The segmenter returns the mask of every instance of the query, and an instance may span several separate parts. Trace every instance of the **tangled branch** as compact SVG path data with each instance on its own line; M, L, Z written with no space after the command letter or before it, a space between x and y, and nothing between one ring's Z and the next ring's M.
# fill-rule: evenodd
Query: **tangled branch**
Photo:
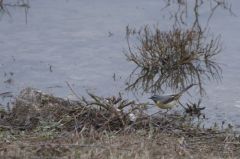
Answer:
M132 72L129 78L127 90L135 90L141 88L145 92L151 91L152 92L157 92L162 91L164 87L169 87L174 90L182 89L190 84L195 83L199 85L199 88L201 95L204 91L203 84L205 79L212 80L221 80L221 68L215 61L215 57L221 50L220 37L212 38L210 39L206 38L204 33L198 30L197 31L192 29L183 30L173 27L171 31L164 32L157 28L152 29L146 26L138 31L127 27L127 31L128 52L125 54L128 60L136 64L136 68ZM137 41L135 46L131 43L133 40Z

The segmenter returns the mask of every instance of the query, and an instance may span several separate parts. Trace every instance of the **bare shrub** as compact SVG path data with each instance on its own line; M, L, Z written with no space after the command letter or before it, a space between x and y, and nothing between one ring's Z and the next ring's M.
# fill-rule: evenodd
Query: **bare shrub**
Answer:
M28 16L27 18L29 7L30 9L29 0L16 0L12 2L6 1L8 2L4 3L5 2L4 0L0 0L0 12L3 12L1 13L6 14L10 17L12 16L9 10L11 9L9 8L22 8L24 9L25 17L25 21L27 24Z
M189 20L189 16L193 16L193 21L190 22L190 26L200 31L202 31L206 30L211 19L216 11L216 10L220 9L228 11L231 15L235 15L232 10L232 6L229 0L195 0L191 1L183 0L164 0L165 4L166 4L164 8L162 9L166 9L169 8L170 18L174 20L174 25L179 27L183 25L187 25L187 24ZM205 26L202 20L200 24L200 10L205 9L209 7L207 14L207 20ZM170 8L175 8L173 9Z
M221 69L218 63L216 63L214 58L221 51L220 38L219 36L215 38L207 38L206 33L198 30L190 29L183 30L173 27L173 29L169 31L162 31L156 27L152 29L146 25L144 28L137 31L128 27L126 30L126 36L128 44L128 51L126 54L127 60L136 64L136 68L132 72L129 78L127 90L135 90L141 88L145 92L151 91L152 92L157 92L161 91L166 87L175 90L182 89L190 84L195 83L199 85L200 94L204 92L203 86L205 79L212 80L221 80ZM136 45L132 43L135 39Z

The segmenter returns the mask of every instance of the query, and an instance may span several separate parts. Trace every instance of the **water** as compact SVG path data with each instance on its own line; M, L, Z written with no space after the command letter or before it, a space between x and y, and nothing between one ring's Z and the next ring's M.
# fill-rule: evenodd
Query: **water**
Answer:
M146 24L152 25L157 24L164 29L169 29L168 20L162 16L162 4L157 0L152 0L148 1L142 0L123 0L119 1L107 0L57 0L45 1L31 0L28 14L27 25L25 21L25 13L23 8L9 8L10 16L6 15L1 15L0 28L0 92L10 91L16 94L22 89L29 86L37 88L61 97L71 96L71 92L67 86L66 81L70 83L76 92L80 95L86 95L86 90L102 96L110 96L124 91L126 78L135 66L127 62L123 52L127 47L125 37L125 28L128 24L133 27L140 27ZM223 79L221 83L217 83L213 82L207 83L206 90L208 96L203 100L204 106L207 106L206 113L210 120L219 122L225 120L236 125L240 125L240 68L239 64L240 58L239 53L240 49L239 40L240 34L239 30L240 26L240 21L239 17L230 16L227 12L218 12L214 16L210 24L211 30L217 33L221 33L224 46L222 54L218 56L218 61L222 64L223 72ZM240 6L240 1L233 0L233 9L237 16L240 12L235 6ZM148 101L147 96L138 95L137 98L141 101ZM124 92L125 98L136 98L132 94ZM114 75L116 79L113 80Z

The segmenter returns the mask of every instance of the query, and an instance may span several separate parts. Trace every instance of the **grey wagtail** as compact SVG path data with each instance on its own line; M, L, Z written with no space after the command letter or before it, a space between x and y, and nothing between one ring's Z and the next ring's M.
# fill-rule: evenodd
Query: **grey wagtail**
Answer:
M177 94L167 95L159 96L161 95L154 95L148 99L152 99L156 105L157 106L162 109L171 109L175 104L176 106L176 103L184 92L185 92L189 89L194 85L195 85L197 84L192 84L190 85L178 93Z

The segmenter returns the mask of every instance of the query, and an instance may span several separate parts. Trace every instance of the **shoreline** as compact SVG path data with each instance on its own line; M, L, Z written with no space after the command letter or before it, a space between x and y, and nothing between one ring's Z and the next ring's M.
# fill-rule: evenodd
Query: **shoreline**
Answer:
M89 94L92 100L87 100L83 97L79 97L79 101L68 101L61 98L55 97L30 88L25 88L16 99L10 112L5 112L1 111L0 128L0 156L3 158L127 158L137 158L141 159L148 158L236 158L240 155L240 151L239 147L240 141L239 133L233 131L231 127L224 129L216 125L209 128L204 128L193 122L191 118L187 117L182 114L160 114L157 116L147 116L141 112L145 105L117 97L102 98L93 94ZM138 115L135 121L131 121L128 112L121 111L128 106L135 108L131 113Z

